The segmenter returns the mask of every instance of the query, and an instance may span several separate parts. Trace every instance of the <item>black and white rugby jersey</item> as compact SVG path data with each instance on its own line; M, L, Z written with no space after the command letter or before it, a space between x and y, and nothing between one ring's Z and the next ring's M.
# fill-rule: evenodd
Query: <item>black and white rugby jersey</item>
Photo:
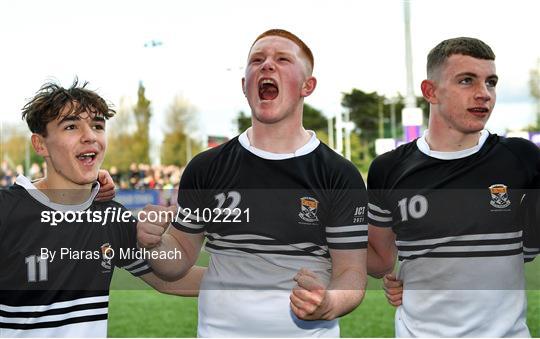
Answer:
M61 205L53 203L26 178L20 175L13 186L0 192L0 337L106 337L109 289L114 267L123 267L137 277L151 271L146 261L133 259L129 255L119 256L121 248L124 252L136 250L136 229L134 219L127 223L109 222L104 226L99 222L60 222L55 225L43 215L52 211L103 211L108 209L125 210L116 202L92 202L99 188L96 184L89 200L79 205Z
M368 178L369 199L368 222L375 227L391 227L395 234L400 264L399 276L404 282L403 306L398 309L396 316L396 336L458 337L465 336L529 336L525 321L526 305L523 266L523 197L535 195L540 175L540 152L535 145L523 139L502 137L483 131L478 146L458 152L439 152L431 151L424 137L400 147L377 158L370 167ZM534 245L538 240L532 229L526 233L531 237L525 240Z
M349 162L318 140L314 133L308 143L293 154L278 154L262 151L251 146L245 132L238 137L216 148L205 152L194 158L187 167L181 179L178 201L181 211L189 217L178 219L172 224L179 230L190 233L204 232L207 239L205 247L211 255L211 261L202 283L199 299L199 336L282 336L339 335L337 322L301 322L290 312L288 296L294 284L293 277L301 267L309 268L326 281L330 279L331 267L329 249L364 249L367 245L367 223L365 216L367 197L364 183L357 169ZM204 209L212 210L212 220L203 217Z

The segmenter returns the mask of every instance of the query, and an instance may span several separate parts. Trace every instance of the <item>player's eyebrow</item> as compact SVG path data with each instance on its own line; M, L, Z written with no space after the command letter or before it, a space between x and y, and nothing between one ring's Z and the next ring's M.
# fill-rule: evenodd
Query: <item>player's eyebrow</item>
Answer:
M479 76L475 73L471 72L461 72L463 73L459 73L454 77L460 77L467 76L476 78Z
M69 115L64 117L58 122L58 126L59 125L65 122L78 121L82 120L80 119L82 118L78 115ZM103 116L95 114L93 118L92 117L92 121L101 122L105 122L105 118Z
M65 116L61 119L59 121L57 125L59 125L65 122L78 121L79 121L82 119L78 116L80 115L69 115Z
M288 50L284 49L283 50L279 50L275 52L275 55L280 56L287 56L291 57L295 55L294 53ZM265 54L263 50L258 50L254 52L253 52L250 54L249 59L256 57L264 56Z
M258 51L251 53L249 56L248 60L252 60L253 58L260 57L264 56L264 53L261 51Z
M467 76L471 77L478 78L478 76L476 73L470 72L461 72L463 73L459 73L455 76L456 78L459 77ZM492 74L487 77L487 79L493 79L498 80L498 76L496 74Z
M276 56L279 57L283 57L294 58L295 56L295 54L288 51L278 51L277 53L276 51Z

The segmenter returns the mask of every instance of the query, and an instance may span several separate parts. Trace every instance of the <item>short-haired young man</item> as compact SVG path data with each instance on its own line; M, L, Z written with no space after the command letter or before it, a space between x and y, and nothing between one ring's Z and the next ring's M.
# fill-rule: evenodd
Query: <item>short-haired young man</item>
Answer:
M152 272L146 261L136 257L136 221L131 217L119 222L112 215L127 212L119 203L93 201L100 187L95 181L107 147L105 131L106 120L115 113L99 95L75 81L71 88L65 89L54 83L45 84L23 109L23 116L32 132L31 142L36 152L46 160L47 175L36 183L21 175L11 187L0 192L0 337L106 337L107 331L109 289L114 267L121 267L163 292L186 295L196 295L201 274L199 269L192 270L184 280L168 283L157 278Z
M523 195L538 189L540 181L540 150L533 144L521 138L504 138L483 129L495 105L497 80L493 50L479 39L457 38L442 41L428 54L427 77L421 85L423 95L430 105L429 128L421 138L380 156L371 165L368 176L369 200L368 218L369 222L368 272L378 278L392 271L397 253L400 264L398 277L404 285L402 306L397 309L395 320L396 337L530 337L526 322L526 299L524 277L521 216Z
M260 34L250 48L245 76L242 80L242 88L252 111L252 127L238 137L214 149L204 152L193 159L183 174L178 198L179 206L185 217L175 221L164 235L165 225L138 224L138 240L142 246L156 250L182 249L185 257L174 263L154 260L150 261L153 269L163 275L174 277L193 266L206 235L206 248L212 258L203 280L199 297L199 314L198 335L205 337L278 337L339 336L338 317L351 311L359 304L364 294L366 272L365 265L367 226L364 213L367 196L362 178L354 166L318 140L313 132L305 130L302 125L303 101L315 90L316 80L313 76L313 55L307 46L292 33L276 29ZM230 211L238 222L224 222ZM214 212L212 221L202 217L209 210Z

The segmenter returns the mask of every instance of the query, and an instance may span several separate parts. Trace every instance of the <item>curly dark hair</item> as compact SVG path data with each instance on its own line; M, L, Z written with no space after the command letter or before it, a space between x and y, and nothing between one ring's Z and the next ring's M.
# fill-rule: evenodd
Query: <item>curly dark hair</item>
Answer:
M36 92L35 96L26 103L22 110L22 119L26 121L30 130L43 136L47 136L47 132L46 127L49 122L62 118L69 115L78 115L86 112L94 116L98 116L107 119L111 118L116 112L104 99L95 92L86 88L89 83L85 81L81 85L76 77L70 88L64 88L54 82L50 82L46 83Z

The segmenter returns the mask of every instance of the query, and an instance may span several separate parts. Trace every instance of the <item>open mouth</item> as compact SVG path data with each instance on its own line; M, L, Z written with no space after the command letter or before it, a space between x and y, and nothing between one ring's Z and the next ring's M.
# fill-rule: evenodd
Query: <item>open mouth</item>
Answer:
M95 152L86 152L78 155L77 154L77 159L87 165L88 165L92 164L97 156L97 153Z
M279 90L276 82L272 79L268 78L264 78L259 81L259 98L262 100L273 100L278 96L279 92Z
M478 115L484 115L489 113L489 109L484 107L472 107L474 108L469 108L468 111L473 114Z
M485 107L471 107L473 108L468 108L467 111L478 118L482 119L486 118L489 114L489 109Z

